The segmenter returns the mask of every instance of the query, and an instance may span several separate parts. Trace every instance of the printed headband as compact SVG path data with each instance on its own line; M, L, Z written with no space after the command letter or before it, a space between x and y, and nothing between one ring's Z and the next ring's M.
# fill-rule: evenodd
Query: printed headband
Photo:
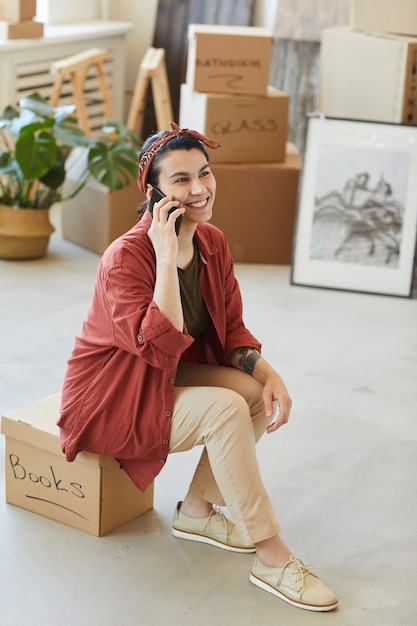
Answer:
M207 137L197 131L184 128L181 129L176 123L171 122L172 131L166 133L156 140L145 152L141 158L139 164L139 174L137 180L137 184L140 190L145 193L150 168L154 157L161 147L177 136L184 134L190 135L202 142L207 146L216 150L221 144L213 140L208 139Z

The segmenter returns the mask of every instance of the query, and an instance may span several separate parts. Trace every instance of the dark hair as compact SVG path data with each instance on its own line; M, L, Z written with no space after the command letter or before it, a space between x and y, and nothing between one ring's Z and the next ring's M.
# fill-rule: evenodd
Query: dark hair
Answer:
M160 161L163 156L172 151L179 150L184 150L188 151L196 148L202 151L208 162L209 158L204 145L201 141L189 134L179 134L160 147L153 159L151 167L149 172L148 181L153 187L158 186L160 171ZM160 131L148 137L144 143L139 154L139 162L144 154L156 140L171 131ZM142 216L150 203L147 199L138 209L139 216Z
M149 174L148 181L152 186L157 186L160 172L160 167L159 162L162 157L169 152L176 150L186 150L188 151L195 148L200 149L204 154L207 160L209 160L208 155L203 143L199 140L191 135L185 134L181 134L174 137L165 144L161 146L157 153L154 156ZM139 156L139 162L142 156L157 139L171 131L161 131L150 136L144 143Z

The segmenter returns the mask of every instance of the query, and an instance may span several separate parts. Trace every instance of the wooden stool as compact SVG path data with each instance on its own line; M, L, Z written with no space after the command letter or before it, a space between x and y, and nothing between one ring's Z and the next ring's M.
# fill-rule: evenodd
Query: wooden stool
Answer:
M109 52L105 49L92 48L84 52L63 59L52 64L51 69L52 75L56 76L49 102L53 107L58 105L64 82L67 75L69 75L72 85L74 102L77 108L76 113L81 127L86 134L91 134L90 126L85 101L85 83L90 66L95 68L104 107L104 114L107 120L114 117L114 111L107 83L104 67L104 62L109 59Z

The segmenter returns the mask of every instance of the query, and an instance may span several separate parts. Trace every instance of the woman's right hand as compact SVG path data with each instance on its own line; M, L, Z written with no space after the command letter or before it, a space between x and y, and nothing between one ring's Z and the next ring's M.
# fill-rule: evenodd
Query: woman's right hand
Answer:
M179 208L179 200L174 200L172 196L166 196L153 205L153 218L152 223L148 231L148 234L152 242L155 252L158 261L172 262L176 263L178 252L178 241L175 229L175 223L177 218L186 211L183 207Z
M148 233L155 251L156 259L156 280L154 290L154 300L162 313L170 320L177 330L182 332L184 324L177 268L178 248L178 240L175 230L175 219L184 212L184 208L178 208L179 202L168 195L156 203L153 208L153 220ZM170 209L175 210L168 216Z

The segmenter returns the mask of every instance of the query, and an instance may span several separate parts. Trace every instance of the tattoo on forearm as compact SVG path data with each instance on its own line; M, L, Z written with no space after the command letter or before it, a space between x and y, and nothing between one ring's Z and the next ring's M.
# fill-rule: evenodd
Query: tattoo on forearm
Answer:
M261 357L260 353L252 348L248 347L244 347L236 349L235 353L239 354L238 363L239 366L242 370L251 375L253 374L254 368L256 363Z

